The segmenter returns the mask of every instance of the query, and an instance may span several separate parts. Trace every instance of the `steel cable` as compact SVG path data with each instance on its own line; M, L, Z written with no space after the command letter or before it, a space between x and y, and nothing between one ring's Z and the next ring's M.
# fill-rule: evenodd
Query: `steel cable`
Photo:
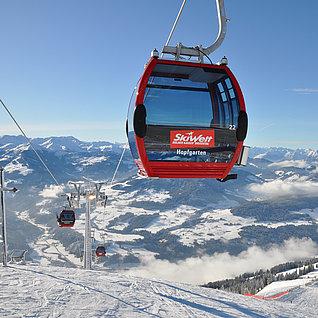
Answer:
M40 161L52 178L56 184L56 185L60 185L59 183L44 161L34 147L31 141L31 140L26 134L16 120L8 108L0 98L0 102L4 108L16 125L27 141L31 148L34 152Z

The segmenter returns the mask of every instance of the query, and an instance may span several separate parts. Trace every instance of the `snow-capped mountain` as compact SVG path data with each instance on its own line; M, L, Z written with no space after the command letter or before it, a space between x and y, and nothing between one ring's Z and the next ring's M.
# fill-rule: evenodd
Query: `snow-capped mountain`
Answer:
M32 145L39 153L49 168L60 183L66 182L70 180L79 180L83 176L101 180L105 180L109 179L114 171L123 148L122 144L106 142L83 142L73 137L52 137L48 138L36 138L32 139ZM31 148L26 142L24 136L4 136L0 138L0 162L1 166L5 167L9 179L11 178L21 183L22 188L26 182L33 186L36 186L54 183L45 168L40 164L38 159ZM134 166L127 151L122 163L122 169L126 172L132 170ZM118 172L120 177L121 171Z
M250 156L255 159L266 159L273 162L277 162L291 160L302 160L308 162L312 161L317 163L318 157L318 151L311 149L298 149L294 150L286 148L280 147L271 147L267 148L253 147L250 152Z
M114 185L106 186L105 190L109 198L106 208L98 207L92 211L94 247L104 243L107 248L107 256L96 260L97 266L118 267L124 268L142 264L145 258L174 262L222 253L236 256L254 246L267 250L274 244L279 245L292 238L308 238L318 243L317 221L318 215L318 156L315 150L294 150L282 148L252 148L248 167L237 168L239 180L220 183L215 180L142 179L135 176L136 170L129 151L126 151ZM55 215L67 202L57 194L73 191L66 184L69 180L76 181L86 178L101 181L110 179L116 167L124 145L105 142L82 142L73 137L36 138L31 141L63 187L53 187L54 182L21 136L2 136L0 140L0 164L5 168L8 185L15 186L20 190L14 197L7 195L9 249L29 249L28 257L43 264L51 264L65 266L79 266L83 247L84 219L84 209L76 209L76 225L71 229L57 228Z

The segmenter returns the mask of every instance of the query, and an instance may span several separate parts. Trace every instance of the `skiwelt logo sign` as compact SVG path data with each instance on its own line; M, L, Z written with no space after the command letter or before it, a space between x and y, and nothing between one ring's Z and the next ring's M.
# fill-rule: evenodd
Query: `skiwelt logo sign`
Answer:
M213 128L208 130L170 130L170 148L174 149L175 148L210 148L214 147L214 132Z

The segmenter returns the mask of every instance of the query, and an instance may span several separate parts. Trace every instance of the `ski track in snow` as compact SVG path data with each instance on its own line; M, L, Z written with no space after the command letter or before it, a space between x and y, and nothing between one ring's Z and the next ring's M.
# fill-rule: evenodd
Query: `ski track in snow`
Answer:
M1 296L0 317L144 317L171 317L175 318L194 317L217 317L222 318L253 317L257 318L266 317L316 317L317 307L314 303L317 295L317 285L306 287L296 293L288 295L289 299L282 301L271 301L257 300L244 296L211 289L184 284L167 282L158 280L151 280L103 271L87 271L83 270L57 267L46 267L33 264L27 266L21 265L10 266L6 268L0 268L1 282L0 280Z
M292 303L296 305L300 308L309 308L314 312L318 313L318 304L317 300L318 298L318 282L316 281L315 283L311 284L308 286L300 286L300 287L293 290L293 291L282 298L282 301Z

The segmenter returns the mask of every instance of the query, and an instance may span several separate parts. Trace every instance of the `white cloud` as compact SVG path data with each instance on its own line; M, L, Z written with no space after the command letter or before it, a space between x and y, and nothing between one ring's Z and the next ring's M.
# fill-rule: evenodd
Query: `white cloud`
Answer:
M289 89L290 91L295 92L301 94L311 94L318 93L318 88L292 88L294 89Z
M256 194L266 198L273 198L289 196L304 196L317 195L318 191L318 183L307 179L305 177L293 176L294 177L284 180L280 179L268 182L265 182L261 184L252 184L247 188L251 191Z
M172 263L166 260L158 260L153 257L143 259L142 265L136 269L130 270L129 273L136 276L140 276L149 278L153 277L175 281L196 284L200 284L234 277L245 272L252 272L261 269L267 269L279 264L295 260L307 258L317 255L318 247L316 243L309 239L292 239L283 242L281 246L275 245L266 250L260 248L256 246L250 248L236 256L232 256L227 253L217 253L211 256L206 255L201 257L193 257L176 263Z
M38 194L44 198L57 198L63 191L64 187L59 185L60 186L55 185L51 185L47 187L46 187Z
M305 160L285 160L287 161L282 161L273 163L268 166L271 167L284 167L284 168L288 167L305 168L308 166L308 165Z

